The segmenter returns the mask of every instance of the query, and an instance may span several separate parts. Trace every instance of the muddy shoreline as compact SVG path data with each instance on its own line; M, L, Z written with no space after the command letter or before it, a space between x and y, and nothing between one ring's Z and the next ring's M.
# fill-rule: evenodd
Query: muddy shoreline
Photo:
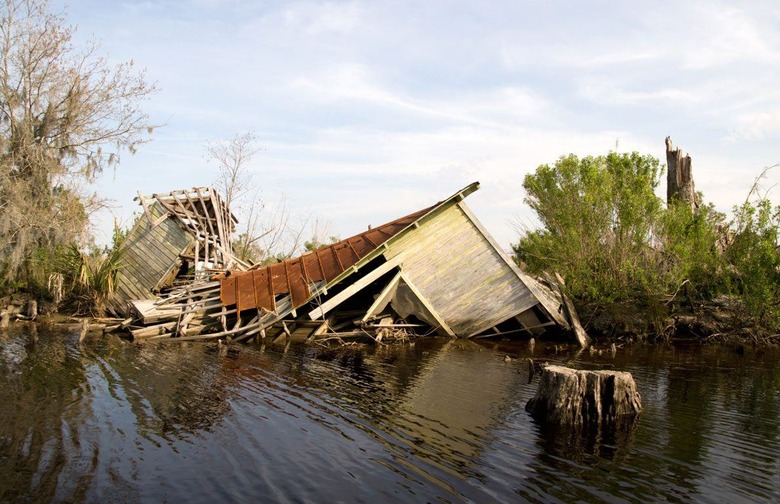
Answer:
M595 347L607 347L611 344L690 342L705 344L727 344L761 346L780 344L780 331L772 332L760 327L745 311L738 301L726 298L720 298L707 303L692 303L672 305L659 302L651 304L636 302L613 303L605 306L579 305L577 309L582 323L591 338ZM69 313L50 302L38 301L38 313L34 320L28 320L25 310L33 296L23 293L0 298L1 313L9 313L9 324L34 324L41 328L62 327L71 330L85 330L91 334L109 332L121 319ZM560 344L570 343L552 335L543 335L538 339ZM513 339L528 339L525 335Z

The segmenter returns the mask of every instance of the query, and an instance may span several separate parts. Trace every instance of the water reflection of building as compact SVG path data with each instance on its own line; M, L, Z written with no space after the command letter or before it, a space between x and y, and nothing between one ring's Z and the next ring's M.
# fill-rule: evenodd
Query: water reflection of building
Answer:
M513 392L527 377L518 373L516 367L507 365L492 352L481 352L481 347L471 342L459 341L449 343L428 363L400 405L397 426L414 439L415 449L445 466L456 469L466 466L483 451L485 440L491 427L500 417L500 412L512 400Z
M227 399L227 389L222 370L221 360L212 354L217 351L213 346L195 345L185 351L177 345L159 345L141 346L121 344L115 348L107 350L102 356L111 367L105 371L115 374L138 425L141 431L163 436L180 432L192 432L213 427L230 409Z

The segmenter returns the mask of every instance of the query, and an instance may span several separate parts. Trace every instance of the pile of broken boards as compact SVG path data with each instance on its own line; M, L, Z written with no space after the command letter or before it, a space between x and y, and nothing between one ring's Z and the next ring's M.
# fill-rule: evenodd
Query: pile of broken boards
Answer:
M124 299L126 320L122 324L137 341L163 340L184 341L229 338L233 341L294 339L343 342L358 338L380 343L433 334L469 338L504 336L537 337L543 333L569 336L583 347L590 343L571 306L562 295L558 281L543 282L525 275L496 243L462 200L480 186L475 182L437 204L301 256L265 266L247 266L232 258L229 238L208 233L209 218L215 216L208 205L182 205L188 209L197 208L204 217L196 229L191 218L183 229L193 235L191 240L179 240L182 251L165 272L169 285L155 284L156 295L141 299ZM195 251L193 278L186 282L177 281L173 271L189 272L184 263ZM148 222L142 223L141 235L163 219L150 209ZM221 219L225 228L232 224L232 215ZM205 249L215 256L197 257ZM231 267L223 268L221 262L230 262ZM148 238L141 243L148 247Z

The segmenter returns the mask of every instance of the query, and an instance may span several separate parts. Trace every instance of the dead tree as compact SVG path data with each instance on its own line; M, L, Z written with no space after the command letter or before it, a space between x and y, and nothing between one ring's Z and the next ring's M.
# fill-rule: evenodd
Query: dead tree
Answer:
M667 174L667 204L671 205L674 200L686 203L694 210L698 208L699 204L694 185L690 155L683 155L682 148L673 149L671 138L667 136L665 140L666 148L667 165L668 169Z
M631 374L627 372L607 371L586 371L551 365L543 368L541 379L536 395L527 403L526 408L533 416L543 422L556 425L584 426L589 425L599 426L613 422L624 416L636 414L641 411L641 398Z

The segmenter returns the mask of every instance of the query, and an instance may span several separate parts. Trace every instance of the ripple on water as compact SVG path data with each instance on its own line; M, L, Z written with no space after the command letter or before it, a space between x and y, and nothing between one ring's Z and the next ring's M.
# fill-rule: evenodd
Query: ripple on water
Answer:
M75 333L33 333L18 329L0 338L0 501L180 501L197 502L263 500L282 502L322 501L365 502L477 502L526 500L534 502L671 501L778 501L780 445L780 376L775 352L749 352L743 357L722 347L633 347L619 350L616 356L583 353L511 342L481 343L432 339L405 346L327 349L316 346L238 346L238 352L211 345L136 345L110 337L78 345ZM578 367L623 369L633 372L646 408L637 420L620 429L585 433L538 426L523 409L537 387L538 373L529 385L525 357Z

